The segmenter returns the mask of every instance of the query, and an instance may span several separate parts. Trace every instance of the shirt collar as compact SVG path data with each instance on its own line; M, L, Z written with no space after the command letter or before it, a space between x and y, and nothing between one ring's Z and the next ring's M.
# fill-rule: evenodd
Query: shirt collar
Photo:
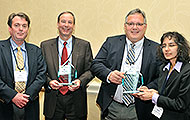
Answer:
M174 67L173 69L174 69L179 72L181 71L182 63L182 62L177 61L177 62ZM170 62L163 68L163 72L164 71L167 69L169 72L171 62L170 64Z
M14 42L16 41L11 40L13 39L11 37L10 41L13 51L17 49L18 45ZM21 50L26 51L25 42L22 42L24 43L20 46L21 48Z
M139 48L141 48L143 46L144 40L144 36L142 39L135 43L134 49ZM133 44L126 36L126 40L128 47L129 49L130 47L130 45Z
M72 43L72 37L71 37L66 41L67 43L66 47L67 45L69 47ZM64 42L66 42L59 37L58 39L60 44L64 45L63 44Z

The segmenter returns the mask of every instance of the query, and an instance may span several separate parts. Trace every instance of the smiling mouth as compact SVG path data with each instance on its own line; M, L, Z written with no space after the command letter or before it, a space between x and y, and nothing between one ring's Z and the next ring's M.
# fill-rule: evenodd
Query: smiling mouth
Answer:
M138 34L140 32L138 31L131 31L132 34Z
M16 33L20 36L24 35L24 33Z
M170 56L172 54L170 53L165 53L166 56Z
M65 32L69 32L70 30L71 29L63 28L64 33Z

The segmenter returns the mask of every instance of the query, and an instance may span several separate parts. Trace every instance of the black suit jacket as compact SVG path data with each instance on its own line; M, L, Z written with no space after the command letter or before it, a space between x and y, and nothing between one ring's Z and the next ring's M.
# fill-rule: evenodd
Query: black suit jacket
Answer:
M95 76L97 76L102 82L99 92L97 100L97 103L100 107L103 112L103 116L105 116L109 105L113 99L114 96L117 88L117 85L112 83L107 83L106 79L108 75L111 71L116 70L120 71L121 66L126 42L126 36L124 35L118 35L120 36L108 37L107 39L102 46L100 50L97 55L93 61L91 68L91 70ZM158 44L145 38L144 40L143 49L143 57L142 61L141 72L144 78L144 85L152 81L158 77L158 64L159 64L156 58L156 53ZM151 114L150 114L152 107L152 103L149 101L141 101L138 99L135 100L137 114L139 119L140 120L148 120L152 119L150 118Z
M162 117L161 116L160 120L190 120L190 116L187 115L190 114L190 99L189 101L190 93L190 64L188 63L183 63L182 67L180 72L178 72L174 69L170 75L164 88L164 83L168 74L169 71L166 69L164 72L163 69L164 65L163 64L161 68L160 66L160 74L159 79L158 79L147 86L150 88L153 88L157 90L160 96L159 97L157 103L158 106L163 108L164 110Z
M75 111L76 113L79 117L83 117L87 115L87 99L86 88L88 83L92 80L93 76L89 69L90 69L91 63L93 58L90 43L81 39L73 37L72 42L73 47L72 58L72 63L77 70L77 79L81 79L81 87L77 90L73 92L72 93L75 107ZM41 45L42 51L48 66L47 75L47 79L45 96L44 109L44 115L49 118L53 117L56 105L58 90L57 91L48 89L49 82L52 80L56 80L58 76L59 61L58 50L58 37L42 42Z
M39 102L38 93L40 92L41 88L44 84L46 79L45 78L46 65L43 58L40 48L34 45L27 43L26 42L26 47L28 59L28 66L29 70L27 84L25 93L29 95L30 95L30 100L26 107L25 108L25 114L26 120L38 120L39 118ZM18 93L14 90L15 86L14 77L14 73L12 61L12 57L9 38L8 40L0 41L0 119L5 120L12 120L13 118L13 107L12 98Z

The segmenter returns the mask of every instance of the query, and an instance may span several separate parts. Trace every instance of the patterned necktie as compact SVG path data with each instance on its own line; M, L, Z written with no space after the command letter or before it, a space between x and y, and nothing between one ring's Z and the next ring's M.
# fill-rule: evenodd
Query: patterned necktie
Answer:
M21 49L20 47L17 47L16 61L17 61L16 71L24 70L24 61ZM20 93L24 93L25 91L26 86L26 82L24 81L17 81L19 82L15 82L15 90Z
M66 46L67 42L64 42L64 45L62 53L61 61L61 65L62 65L67 61L68 57L67 49ZM58 78L61 83L68 83L68 75L60 75L59 78ZM58 90L64 95L68 92L68 86L63 86Z
M126 59L126 63L132 65L130 64L134 64L135 60L135 53L134 48L135 44L131 44L131 48L129 49L128 54ZM131 89L132 91L131 87L132 89L133 81L133 80L129 74L127 74L126 77L126 79L124 79L124 84L122 84L123 86L123 90ZM125 94L127 93L123 94L122 101L128 106L133 103L135 102L134 99L134 97L130 94Z

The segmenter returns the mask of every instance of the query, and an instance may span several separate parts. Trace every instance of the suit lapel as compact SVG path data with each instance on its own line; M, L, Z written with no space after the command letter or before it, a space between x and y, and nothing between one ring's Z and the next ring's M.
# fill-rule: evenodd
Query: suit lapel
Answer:
M143 73L143 75L145 70L146 72L146 66L148 66L150 58L150 47L149 49L150 44L148 40L146 38L144 39L143 48L144 46L143 50L143 54L142 57L143 55L142 62L141 73Z
M126 43L126 36L121 36L120 39L120 41L118 41L118 47L120 47L118 52L117 53L117 58L116 56L117 65L116 63L117 67L116 65L117 70L120 70L121 68L123 58L124 54L125 47Z
M4 57L7 64L7 66L10 72L11 77L14 78L13 75L14 75L13 72L13 63L12 65L13 61L12 63L12 58L10 46L10 41L9 40L10 38L3 43L5 44L2 44L2 52Z
M158 88L161 88L159 92L161 93L162 89L163 91L162 95L163 93L164 95L167 94L167 92L166 94L167 90L172 83L175 82L175 81L177 78L179 74L176 70L173 70L169 77L167 81L166 81L168 74L169 71L167 70L166 69L162 75L162 79L161 77L160 82L158 80Z
M160 77L157 83L158 85L158 91L161 95L162 88L163 89L165 89L164 83L167 78L168 73L169 71L167 69L161 73L160 76ZM162 94L163 94L163 93L162 92ZM163 87L164 87L164 88L163 88Z
M34 58L35 54L33 48L31 48L29 44L25 42L26 50L27 50L28 64L28 78L27 85L29 85L31 81L30 82L31 78L31 73L33 70L33 63L36 62Z
M167 82L166 87L170 85L171 83L175 81L175 78L176 80L179 74L175 69L174 69L170 75Z
M52 55L52 58L56 73L57 73L57 72L59 69L59 56L60 58L62 53L58 53L58 36L53 43L52 43L50 47L52 48L50 48L51 50L51 54L49 55Z
M77 61L79 53L78 54L80 46L80 45L74 36L71 37L73 37L72 42L72 51L73 49L72 54L72 65L74 65L75 69L77 65Z

